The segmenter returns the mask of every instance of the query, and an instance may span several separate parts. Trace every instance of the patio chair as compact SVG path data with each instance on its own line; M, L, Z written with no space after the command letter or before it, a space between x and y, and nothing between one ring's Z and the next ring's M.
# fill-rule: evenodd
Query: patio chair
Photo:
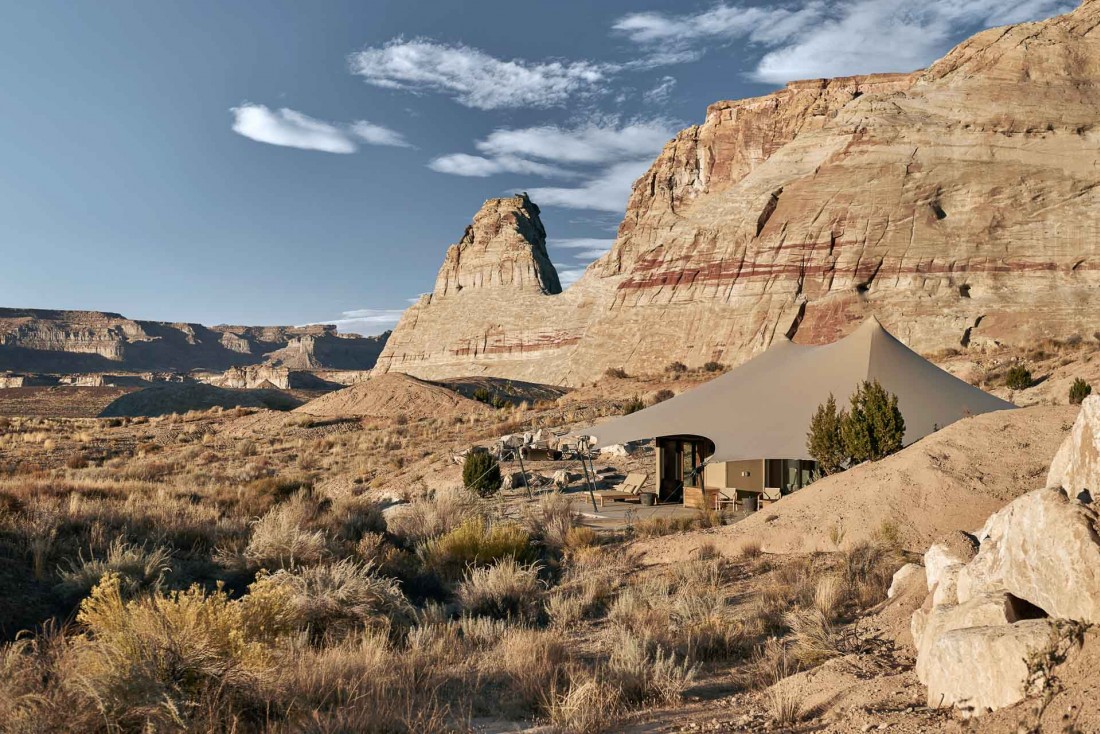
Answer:
M641 488L648 479L648 474L641 472L633 472L628 474L624 481L613 489L607 490L602 490L595 492L598 505L601 509L607 501L636 502L641 502L640 492Z
M780 488L764 488L760 498L761 507L762 506L773 503L779 500L782 496L782 492Z

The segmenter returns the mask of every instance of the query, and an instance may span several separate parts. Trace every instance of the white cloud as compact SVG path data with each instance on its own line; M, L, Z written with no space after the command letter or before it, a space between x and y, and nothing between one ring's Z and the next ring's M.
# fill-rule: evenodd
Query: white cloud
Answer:
M527 189L538 204L621 213L629 196L631 184L649 165L678 127L678 123L665 120L636 121L622 124L613 119L603 119L570 129L551 125L517 129L499 129L474 145L485 155L452 154L434 160L428 165L439 172L469 176L487 176L499 173L523 174L559 178L579 178L582 182L578 187L533 187L521 184L516 188Z
M360 139L368 144L385 146L406 147L411 147L402 134L386 127L363 120L353 122L350 128L351 132Z
M402 309L380 309L366 308L342 312L340 318L317 322L308 325L327 324L335 325L341 333L352 333L377 334L393 328L397 323L404 312Z
M587 209L620 213L624 211L634 181L646 171L652 163L651 158L617 163L606 168L590 178L578 187L539 187L527 189L533 201L541 205L553 205L570 208Z
M598 248L606 250L612 246L615 240L608 238L563 238L561 239L549 239L547 242L547 247L553 249L557 248L578 249L589 249Z
M577 251L569 253L574 259L592 261L601 257L609 251L615 240L598 238L567 238L565 239L552 239L547 241L547 248L553 252L559 248L575 250Z
M965 34L980 28L1045 17L1067 9L1064 0L1028 0L1012 3L989 0L933 0L913 5L896 3L891 0L859 0L832 6L828 20L801 34L790 43L769 52L759 62L754 76L760 80L781 83L792 79L836 76L877 71L910 71L924 67L946 52L959 38L961 28Z
M461 153L439 156L428 163L428 167L438 172L469 177L484 177L501 173L510 173L529 174L547 177L570 177L576 174L562 168L513 156L504 156L489 158Z
M263 105L243 104L230 109L234 116L233 130L243 136L259 142L288 147L342 154L354 153L358 149L357 140L377 145L408 146L401 133L364 121L359 121L348 126L322 121L288 108L273 110Z
M332 124L317 120L294 110L284 108L274 111L263 105L245 104L231 109L234 115L233 130L239 134L256 141L281 146L343 154L356 152L357 147L346 132Z
M567 288L578 280L584 273L587 268L568 268L564 269L558 269L559 281L563 289Z
M566 164L603 164L641 156L655 156L681 125L664 119L645 120L619 125L614 120L591 123L570 129L549 125L517 129L498 129L475 145L481 152L490 156L516 156L549 160Z
M596 249L594 250L586 250L575 253L574 257L579 260L593 261L608 253L609 249Z
M953 43L980 28L1043 18L1073 8L1066 0L925 0L920 3L903 3L896 0L813 0L756 6L720 3L705 11L678 15L655 12L632 13L622 17L611 27L650 53L650 65L697 60L705 53L708 44L725 45L739 41L759 48L762 55L752 76L762 81L784 83L789 80L888 71L907 71L924 67L947 51Z
M523 107L543 108L560 105L573 96L594 92L614 67L587 61L551 61L533 62L521 59L503 60L462 44L450 45L423 39L408 41L396 39L380 47L370 48L352 54L349 58L350 69L371 85L385 88L409 90L416 92L431 91L447 94L465 106L484 110Z
M649 104L663 104L669 99L676 85L677 81L675 77L669 76L665 76L653 87L643 94L643 101Z

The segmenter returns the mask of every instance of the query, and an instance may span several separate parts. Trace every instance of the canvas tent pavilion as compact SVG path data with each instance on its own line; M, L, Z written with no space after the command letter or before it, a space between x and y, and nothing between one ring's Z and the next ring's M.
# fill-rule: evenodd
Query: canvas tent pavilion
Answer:
M841 408L863 380L875 380L896 396L906 427L904 443L909 444L963 417L1016 407L949 374L905 346L871 317L851 334L829 345L798 345L785 338L752 360L701 386L646 409L588 429L594 448L645 439L655 439L658 501L677 501L681 492L686 505L713 508L720 497L760 497L801 488L813 480L815 465L807 451L806 438L812 414L832 394Z

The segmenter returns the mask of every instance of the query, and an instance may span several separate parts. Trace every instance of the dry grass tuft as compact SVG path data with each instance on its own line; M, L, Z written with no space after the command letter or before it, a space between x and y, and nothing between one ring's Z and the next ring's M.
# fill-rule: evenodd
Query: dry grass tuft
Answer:
M520 621L535 621L541 615L546 587L538 577L539 565L522 565L509 557L490 567L471 569L466 578L458 587L456 595L461 606L468 614Z
M323 531L306 529L306 524L313 515L305 500L299 496L274 508L253 524L251 537L244 552L246 560L258 567L268 569L291 568L298 565L319 563L327 552L328 541Z
M121 538L116 538L109 547L104 559L89 558L85 560L81 554L75 561L70 561L67 568L58 569L62 580L57 589L65 596L83 597L108 574L114 574L119 580L121 591L128 596L141 589L158 587L170 569L171 551L162 547L149 548L127 543Z
M616 688L593 677L573 678L566 690L560 693L553 692L548 706L550 723L562 734L600 734L611 730L622 709Z

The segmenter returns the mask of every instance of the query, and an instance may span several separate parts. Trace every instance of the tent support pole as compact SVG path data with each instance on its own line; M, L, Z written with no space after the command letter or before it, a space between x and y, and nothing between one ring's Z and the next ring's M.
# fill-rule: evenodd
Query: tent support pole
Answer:
M518 458L521 470L521 474L528 498L532 498L533 496L527 479L522 457L522 447L517 449L515 454Z
M598 513L598 509L594 493L595 490L593 478L595 473L593 464L591 473L590 475L588 463L591 457L587 457L582 452L581 457L581 464L593 509L594 513Z

